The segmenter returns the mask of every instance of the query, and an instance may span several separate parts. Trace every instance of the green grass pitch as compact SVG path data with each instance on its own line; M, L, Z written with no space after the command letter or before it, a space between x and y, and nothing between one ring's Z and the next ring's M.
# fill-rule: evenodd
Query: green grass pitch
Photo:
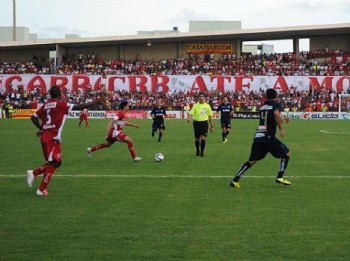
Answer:
M251 168L241 180L241 189L233 189L228 186L229 181L248 158L257 120L232 120L233 129L227 144L222 144L219 122L215 121L215 132L208 135L205 157L195 157L192 125L182 120L168 120L162 143L151 137L151 120L132 121L141 124L140 129L126 127L125 132L134 139L137 152L143 161L136 163L132 162L126 144L118 143L109 148L96 152L91 160L87 156L85 148L105 140L107 120L90 120L90 128L78 128L78 120L68 119L63 134L63 164L56 172L48 188L51 196L41 199L34 194L42 178L37 178L33 188L26 187L25 170L35 168L43 163L40 144L30 120L2 120L0 125L0 260L7 260L339 260L350 260L350 254L350 130L348 121L291 121L286 127L286 135L282 140L292 150L292 157L285 175L294 185L286 187L274 182L280 161L269 156ZM157 164L152 157L158 152L165 154L165 160Z

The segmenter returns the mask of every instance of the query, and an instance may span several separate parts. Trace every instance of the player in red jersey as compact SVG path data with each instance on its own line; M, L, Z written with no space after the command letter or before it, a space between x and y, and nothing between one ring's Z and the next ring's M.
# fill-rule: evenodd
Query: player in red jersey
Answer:
M73 106L62 100L61 101L62 94L59 86L53 86L50 90L50 99L37 110L31 118L32 122L39 130L36 135L40 137L44 157L47 162L40 167L33 170L27 170L27 183L31 188L35 178L35 177L43 173L44 175L41 183L36 193L39 196L48 196L47 187L51 178L54 174L56 169L61 165L62 152L61 147L61 135L64 125L64 124L69 112L73 109L80 110L93 104L93 103L78 105Z
M88 127L88 109L86 108L82 110L79 118L80 119L79 126L80 128L81 126L81 124L84 120L85 122L85 126Z
M109 121L108 127L109 131L106 138L106 142L97 145L92 147L87 147L87 153L91 159L93 153L98 150L110 147L114 143L117 141L120 142L124 142L128 144L128 148L130 152L132 158L135 163L141 160L141 158L136 156L136 152L134 148L134 143L132 139L122 131L125 126L131 126L136 128L140 128L138 124L134 124L126 121L125 114L129 109L129 105L126 101L122 101L120 105L120 110L114 118Z

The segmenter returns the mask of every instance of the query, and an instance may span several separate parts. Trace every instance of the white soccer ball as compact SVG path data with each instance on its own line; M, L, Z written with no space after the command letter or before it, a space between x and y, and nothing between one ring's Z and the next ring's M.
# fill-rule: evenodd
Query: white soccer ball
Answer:
M161 153L156 153L154 157L154 158L156 162L160 162L164 160L165 158L163 154Z

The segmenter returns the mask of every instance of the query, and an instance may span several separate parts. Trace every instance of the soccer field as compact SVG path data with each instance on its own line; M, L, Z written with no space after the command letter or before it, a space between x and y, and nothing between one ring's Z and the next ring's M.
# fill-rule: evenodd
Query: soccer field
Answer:
M280 162L270 156L251 168L241 180L241 189L229 188L229 181L248 158L253 135L258 122L254 120L232 120L233 128L228 143L222 145L219 121L215 121L215 132L208 136L205 157L195 157L192 125L183 120L168 120L162 142L157 142L157 137L151 138L151 120L132 121L141 124L140 130L127 126L124 131L134 139L137 153L143 160L137 163L132 162L126 144L115 144L109 148L96 152L90 160L86 153L86 148L103 141L107 131L107 120L90 120L90 127L78 129L78 120L68 119L63 134L63 164L56 172L48 188L50 196L42 198L36 196L35 191L42 177L36 179L33 189L26 186L26 170L40 166L43 162L40 143L30 120L3 120L0 123L0 249L1 260L335 260L350 260L350 166L349 162L350 130L348 121L292 121L285 126L286 135L282 140L293 152L285 176L292 182L293 186L283 186L274 182ZM152 158L158 152L165 154L165 161L158 163Z

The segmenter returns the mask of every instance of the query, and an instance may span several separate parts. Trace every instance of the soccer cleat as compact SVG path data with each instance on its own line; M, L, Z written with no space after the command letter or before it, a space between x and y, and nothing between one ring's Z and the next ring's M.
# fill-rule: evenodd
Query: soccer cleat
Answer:
M228 142L228 139L226 137L222 143L224 144Z
M284 178L277 178L276 180L276 184L277 183L285 185L291 185L292 183Z
M39 196L43 196L44 197L49 195L48 191L46 189L43 191L42 191L38 189L36 192L36 195Z
M93 151L92 153L90 146L89 148L88 146L87 151L89 158L92 158Z
M27 183L29 187L32 187L32 185L34 181L34 177L33 170L27 170Z
M143 158L139 157L136 157L132 159L134 160L132 161L137 162L139 161Z
M240 186L239 182L234 182L233 179L230 183L230 185L231 187L240 188Z

